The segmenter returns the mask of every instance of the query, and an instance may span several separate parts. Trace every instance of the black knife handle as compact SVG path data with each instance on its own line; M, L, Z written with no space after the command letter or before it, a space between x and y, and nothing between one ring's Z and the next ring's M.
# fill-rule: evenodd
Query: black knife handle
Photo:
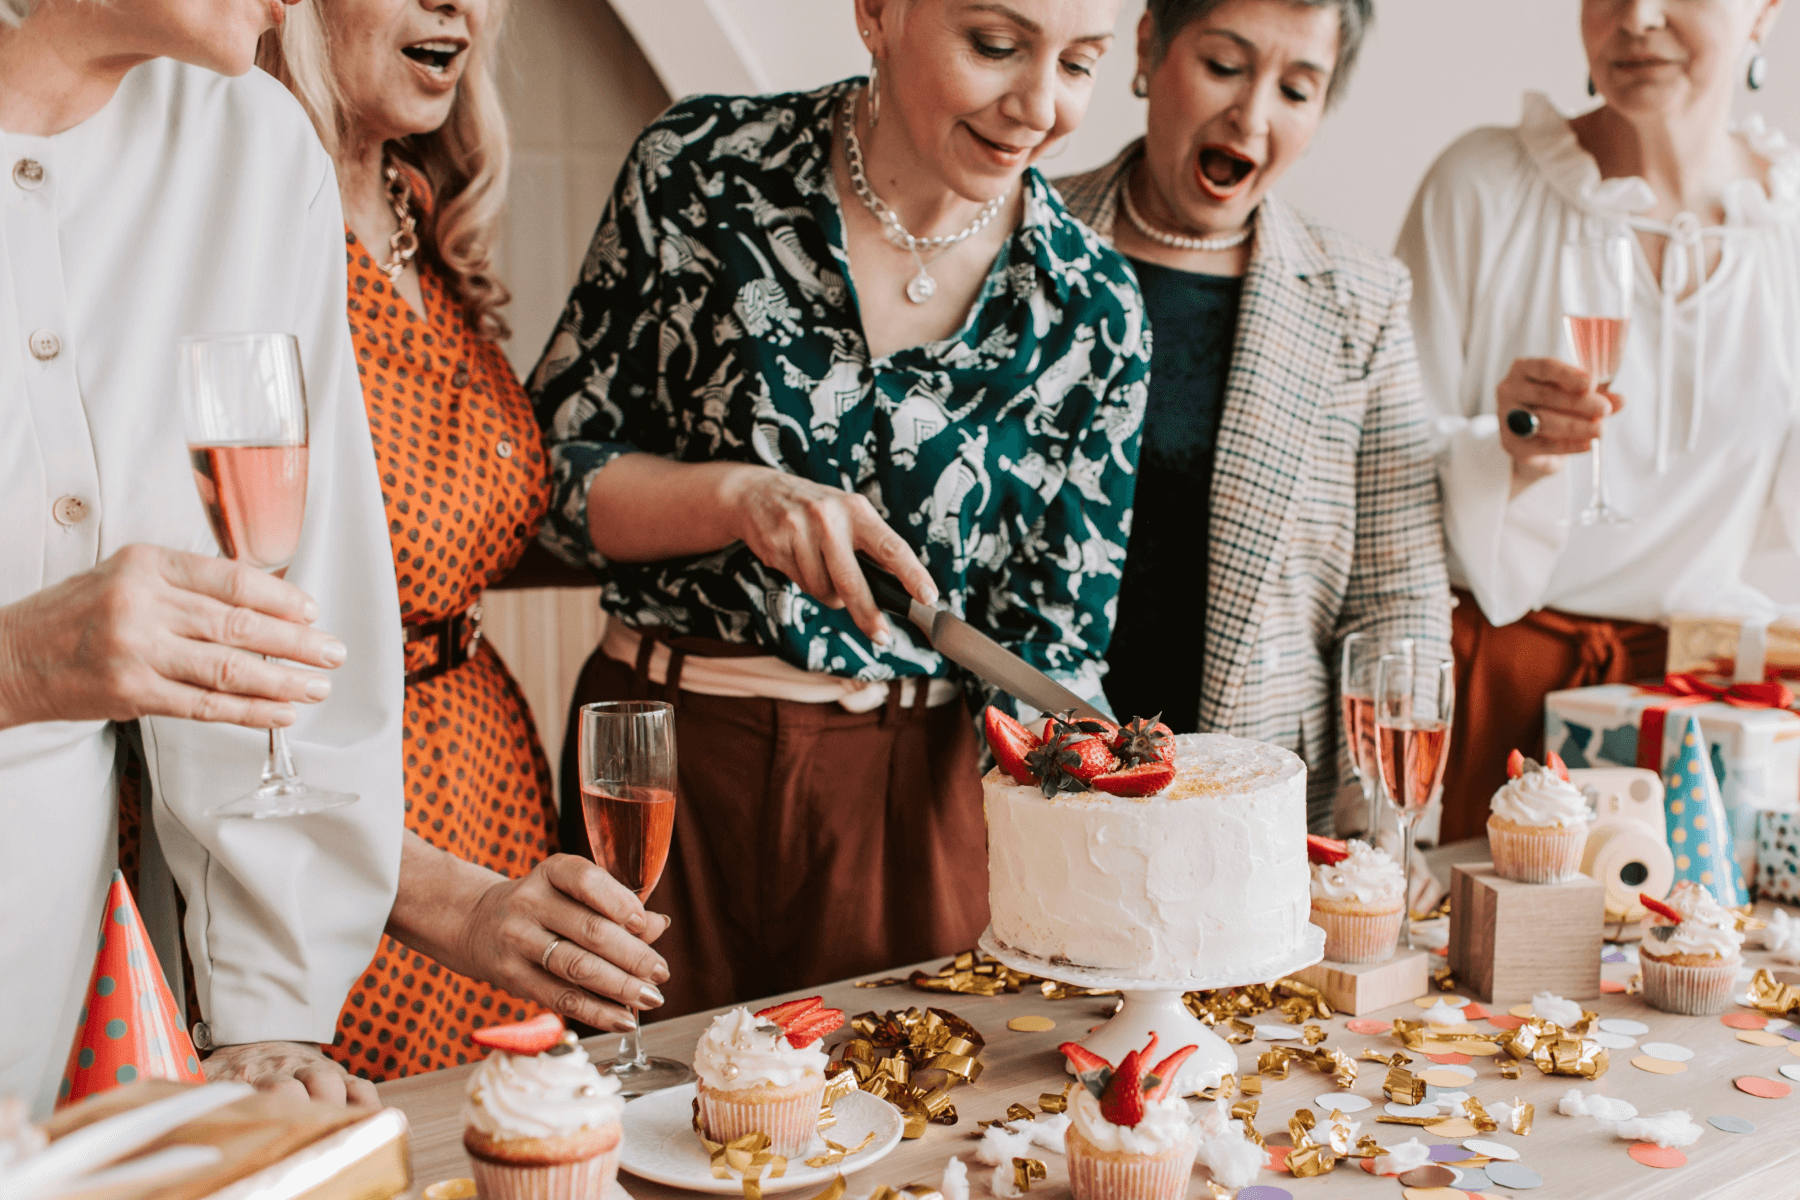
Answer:
M858 551L856 555L863 574L878 607L896 615L909 618L913 599L899 579L881 567L865 553Z

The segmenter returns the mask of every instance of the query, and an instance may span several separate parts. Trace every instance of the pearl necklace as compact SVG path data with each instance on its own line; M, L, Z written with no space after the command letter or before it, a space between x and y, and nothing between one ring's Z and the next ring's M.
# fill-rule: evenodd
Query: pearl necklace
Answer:
M846 98L843 117L846 165L854 193L882 225L885 236L893 245L910 252L917 267L917 273L905 286L905 295L913 304L925 304L936 294L937 283L927 270L927 261L920 251L928 250L940 253L969 238L991 221L1009 196L1011 189L983 206L973 223L955 234L930 237L917 237L905 229L897 215L871 188L866 178L860 141L855 128L858 98Z
M1131 197L1130 184L1128 179L1120 188L1120 196L1125 213L1138 232L1149 239L1174 249L1197 251L1220 251L1235 248L1249 239L1253 233L1253 226L1249 224L1232 234L1201 238L1178 235L1154 228L1139 214Z

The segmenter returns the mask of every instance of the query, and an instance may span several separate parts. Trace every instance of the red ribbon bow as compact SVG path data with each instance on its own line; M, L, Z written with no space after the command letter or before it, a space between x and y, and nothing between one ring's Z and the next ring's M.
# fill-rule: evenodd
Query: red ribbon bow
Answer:
M1794 695L1785 684L1775 681L1715 685L1694 674L1669 674L1661 684L1640 686L1640 691L1668 695L1671 699L1650 705L1641 712L1637 750L1637 766L1661 773L1660 759L1667 713L1672 709L1710 702L1719 702L1742 708L1790 709L1794 703Z

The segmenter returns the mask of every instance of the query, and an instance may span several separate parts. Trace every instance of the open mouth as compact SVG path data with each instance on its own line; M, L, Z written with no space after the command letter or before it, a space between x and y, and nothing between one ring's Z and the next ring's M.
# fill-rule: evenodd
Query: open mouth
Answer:
M455 61L465 48L465 43L448 40L430 40L403 47L402 53L431 72L446 75Z
M1196 180L1203 191L1213 200L1226 200L1237 194L1259 165L1246 156L1228 147L1209 145L1200 150L1196 170Z

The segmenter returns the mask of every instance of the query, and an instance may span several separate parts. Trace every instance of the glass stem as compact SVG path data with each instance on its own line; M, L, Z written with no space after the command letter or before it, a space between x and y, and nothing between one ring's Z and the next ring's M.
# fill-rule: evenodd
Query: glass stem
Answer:
M1604 509L1608 507L1603 474L1602 439L1595 438L1591 454L1591 494L1590 507L1594 509Z
M268 733L268 752L262 774L262 788L278 788L299 782L283 727L271 727Z
M617 1057L613 1069L616 1074L622 1071L641 1070L647 1068L647 1059L641 1041L641 1024L639 1015L636 1010L631 1009L633 1024L631 1029L622 1034Z
M1414 816L1410 810L1403 810L1396 815L1402 839L1404 886L1402 944L1404 948L1410 950L1414 948L1412 911L1411 906L1413 858L1413 842L1412 829Z
M1367 836L1368 844L1372 847L1378 847L1382 812L1384 806L1381 796L1378 781L1370 777L1364 777L1361 781L1365 801L1368 806L1370 819Z

